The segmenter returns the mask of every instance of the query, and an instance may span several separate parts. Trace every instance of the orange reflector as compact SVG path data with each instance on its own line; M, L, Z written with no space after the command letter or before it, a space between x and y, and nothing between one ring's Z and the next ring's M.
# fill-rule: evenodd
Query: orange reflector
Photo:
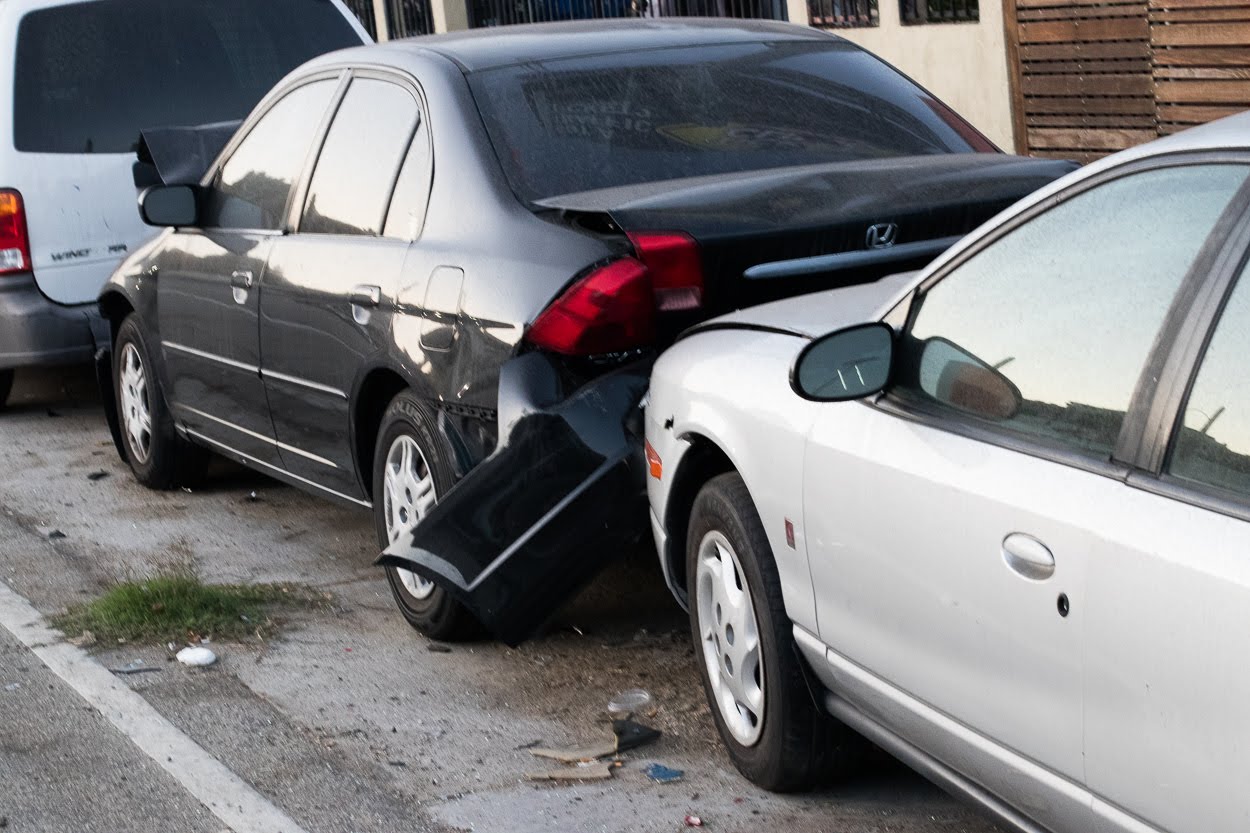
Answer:
M650 476L656 479L661 479L662 473L662 460L648 439L645 443L645 454L648 465Z
M10 191L0 191L0 218L9 218L18 214L22 208L21 198L16 192Z

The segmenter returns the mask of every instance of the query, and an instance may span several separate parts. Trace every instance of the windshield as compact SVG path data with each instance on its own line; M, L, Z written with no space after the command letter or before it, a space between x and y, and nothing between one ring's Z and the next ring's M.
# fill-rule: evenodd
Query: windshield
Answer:
M514 190L522 199L533 201L561 194L677 178L888 157L994 150L990 144L953 112L878 59L843 41L776 42L675 48L528 63L475 73L468 78L493 145Z
M26 13L19 27L15 75L14 140L18 151L54 153L113 153L134 151L141 129L168 126L185 126L242 119L276 82L297 66L322 53L362 43L343 13L329 0L202 0L193 3L164 0L116 0L58 6Z

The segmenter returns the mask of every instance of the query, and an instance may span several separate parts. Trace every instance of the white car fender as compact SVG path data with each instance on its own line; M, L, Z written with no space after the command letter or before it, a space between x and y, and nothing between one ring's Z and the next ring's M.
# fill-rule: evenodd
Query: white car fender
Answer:
M648 441L660 468L660 477L648 476L653 528L666 579L679 598L685 597L675 585L671 559L685 560L685 524L675 530L669 504L676 481L689 475L682 466L696 443L708 443L723 455L746 482L774 554L788 614L796 623L815 631L815 606L803 532L802 474L803 448L817 407L794 393L790 385L790 366L808 339L784 333L735 328L705 331L685 339L660 358L653 372L646 420Z

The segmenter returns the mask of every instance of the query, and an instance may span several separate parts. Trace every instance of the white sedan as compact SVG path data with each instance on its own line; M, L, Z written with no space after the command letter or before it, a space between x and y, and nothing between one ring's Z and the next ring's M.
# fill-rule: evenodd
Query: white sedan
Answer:
M1240 833L1250 829L1250 260L1250 113L1110 157L1045 188L964 239L923 273L752 308L696 327L661 358L653 373L646 423L652 522L666 578L689 612L698 660L718 729L737 767L756 784L779 790L803 788L852 761L857 732L1020 830Z

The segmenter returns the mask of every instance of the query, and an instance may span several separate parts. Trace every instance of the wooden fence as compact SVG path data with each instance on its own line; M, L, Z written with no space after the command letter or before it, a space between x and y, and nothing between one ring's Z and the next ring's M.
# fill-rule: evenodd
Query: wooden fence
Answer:
M1017 150L1040 156L1055 156L1086 161L1178 130L1250 108L1250 0L1007 0L1009 56L1013 71Z

